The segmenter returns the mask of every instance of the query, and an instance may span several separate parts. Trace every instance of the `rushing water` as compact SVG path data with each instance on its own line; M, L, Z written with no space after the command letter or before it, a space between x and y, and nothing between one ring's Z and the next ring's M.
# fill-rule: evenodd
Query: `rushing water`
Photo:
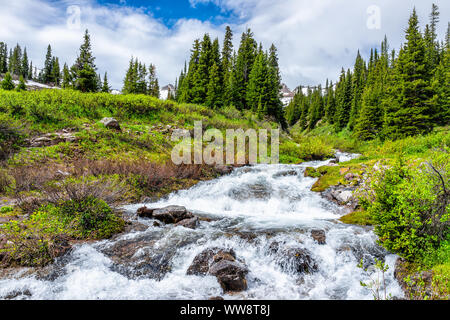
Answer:
M386 276L387 292L393 296L402 297L402 291L392 275L396 256L387 253L375 243L376 237L370 228L342 224L337 220L346 211L309 190L316 179L303 177L304 170L308 165L317 167L327 163L325 160L297 165L260 165L236 169L232 174L210 181L200 183L192 188L175 193L157 203L145 204L149 207L162 207L168 205L181 205L198 215L213 221L202 221L197 229L193 230L178 226L153 226L154 220L138 219L145 227L110 240L76 246L72 253L58 260L45 275L31 275L0 280L0 298L14 292L17 299L205 299L215 296L222 296L226 299L374 299L370 290L361 286L360 281L368 282L378 277L372 266L366 272L356 266L362 257L367 266L372 265L375 258L384 259L389 266ZM233 248L239 259L244 261L249 268L247 291L231 295L224 294L215 277L186 275L186 271L196 255L208 247ZM318 267L317 271L310 274L300 274L291 268L282 268L286 257L274 254L269 248L275 241L284 245L305 248L310 252ZM310 233L314 229L326 230L326 244L320 245L311 238ZM141 204L125 207L131 217ZM348 155L340 154L341 160L349 160Z

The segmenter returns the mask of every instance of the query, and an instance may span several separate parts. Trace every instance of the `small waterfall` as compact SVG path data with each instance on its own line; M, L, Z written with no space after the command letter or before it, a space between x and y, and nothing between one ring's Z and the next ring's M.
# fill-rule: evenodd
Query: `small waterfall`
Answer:
M375 258L382 259L390 266L386 275L387 293L400 298L403 294L393 275L396 256L388 253L376 244L376 237L370 228L342 224L337 219L345 213L344 209L324 199L319 194L309 191L316 179L304 177L304 171L307 166L320 167L329 161L316 161L298 165L259 165L239 168L229 175L210 181L202 182L190 189L177 192L157 202L145 205L156 208L171 205L181 205L203 218L198 228L193 230L171 225L153 226L153 220L135 218L141 225L140 231L129 232L113 239L76 246L70 254L59 259L56 263L37 274L0 280L0 298L12 292L27 292L16 298L39 299L207 299L213 296L222 296L226 299L373 299L371 292L360 285L360 281L367 282L377 275L371 266ZM249 272L247 276L248 290L231 295L224 294L215 277L186 275L186 271L196 255L209 247L217 247L233 249L237 257L248 265ZM316 271L309 273L302 273L289 266L289 256L272 251L274 244L287 248L300 248L308 251L316 266ZM325 231L326 243L321 245L311 237L311 230ZM142 204L125 206L131 217ZM356 266L362 258L370 271L364 271ZM339 161L351 160L352 155L340 154Z

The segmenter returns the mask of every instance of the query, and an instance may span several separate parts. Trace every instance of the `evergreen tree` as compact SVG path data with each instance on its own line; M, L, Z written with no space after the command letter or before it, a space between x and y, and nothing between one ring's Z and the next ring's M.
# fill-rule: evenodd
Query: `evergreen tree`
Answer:
M450 122L450 47L447 45L440 63L437 67L434 76L432 80L432 86L434 93L432 104L432 106L435 106L434 117L434 122L438 125L448 125Z
M19 76L21 74L22 64L22 50L19 44L18 43L10 55L8 68L11 75L15 75Z
M189 102L200 104L205 103L206 99L207 92L207 88L209 81L209 71L211 66L212 56L212 46L209 34L205 34L203 40L201 44L201 49L197 67L195 73L193 74L192 87L190 91L191 95L191 101Z
M19 83L17 87L16 88L17 91L26 91L26 86L23 75L20 75L19 79Z
M335 93L333 85L333 82L331 82L328 88L326 98L327 98L326 102L325 113L325 118L328 123L333 124L334 122L334 118L336 110L336 104Z
M29 75L29 63L28 59L27 50L25 46L22 59L21 74L25 79L27 79Z
M218 65L215 62L211 68L210 79L207 89L206 105L211 108L215 109L219 109L223 106L222 95L222 87Z
M397 63L396 63L392 78L384 104L386 112L385 117L384 130L386 135L391 138L398 138L416 134L430 132L433 126L432 121L432 99L433 93L430 84L430 74L426 59L426 49L422 35L419 30L418 19L415 8L409 20L409 24L406 34L406 44L400 51Z
M109 85L107 76L107 72L105 72L103 80L103 84L102 89L101 91L105 93L110 93L111 91L111 89Z
M31 60L28 70L28 72L27 79L32 80L34 80L33 67L34 69L33 64Z
M125 94L130 94L138 92L136 86L137 82L137 72L136 68L137 64L134 62L134 58L132 57L129 63L129 65L124 81L124 85L122 91Z
M59 86L61 82L61 73L60 69L59 58L55 57L53 57L52 60L52 64L51 73L50 82L54 83L57 86Z
M237 55L231 78L231 100L233 105L240 110L249 108L247 102L246 91L251 71L256 57L257 49L257 44L253 37L253 34L249 28L247 31L242 34L240 45Z
M1 85L1 89L6 90L12 90L16 87L15 86L12 80L11 74L8 72L7 72L4 79L2 80Z
M160 92L159 83L156 74L156 66L155 66L152 64L150 64L149 71L149 86L148 90L150 95L154 97L159 98Z
M337 107L335 115L335 125L337 130L339 131L346 127L348 123L350 116L351 107L352 99L352 76L350 70L348 70L346 75L344 69L342 72L341 77L339 82L337 100Z
M66 63L65 62L63 69L62 80L63 78L62 84L62 88L66 89L71 88L72 78L71 74L68 67Z
M361 108L361 99L365 84L365 78L364 61L361 56L358 50L356 61L355 62L353 75L352 79L352 83L353 95L350 116L348 126L350 130L353 130L360 112Z
M52 67L53 67L52 52L51 45L49 44L47 48L47 51L44 64L43 77L43 82L46 83L50 83L52 80Z
M74 65L71 70L72 71L73 83L74 88L83 92L93 92L97 91L97 78L95 62L95 58L92 53L91 46L90 36L88 30L86 30L84 36L83 44L80 47L79 54Z
M232 42L233 34L231 29L228 25L226 28L225 35L223 43L221 58L222 74L223 74L222 79L223 83L222 85L224 93L223 94L223 101L225 105L229 105L231 101L231 82L230 82L233 65L233 46Z
M7 44L3 42L0 42L0 73L6 73L8 70L8 53Z

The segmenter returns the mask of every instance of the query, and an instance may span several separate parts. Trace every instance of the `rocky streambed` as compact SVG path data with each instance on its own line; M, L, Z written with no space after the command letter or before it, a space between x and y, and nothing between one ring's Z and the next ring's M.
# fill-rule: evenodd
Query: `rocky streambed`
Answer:
M0 280L0 297L18 299L284 299L373 299L371 291L359 282L370 282L378 276L374 267L375 259L382 259L390 266L386 276L386 291L393 296L402 297L403 293L394 276L394 266L397 258L376 244L376 237L370 228L343 224L337 220L349 210L310 190L316 179L304 176L305 168L325 165L330 161L317 161L296 165L260 165L238 168L231 173L218 179L202 182L190 189L177 192L157 202L132 205L124 207L129 222L126 232L109 240L76 245L71 251L43 270L9 274ZM366 270L357 267L362 258Z

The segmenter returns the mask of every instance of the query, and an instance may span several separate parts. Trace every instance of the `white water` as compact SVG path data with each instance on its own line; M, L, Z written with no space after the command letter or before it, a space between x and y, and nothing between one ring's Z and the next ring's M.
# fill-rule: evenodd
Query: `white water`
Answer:
M15 292L28 290L32 297L20 295L16 298L47 299L207 299L213 296L222 296L226 299L373 299L371 292L360 285L360 281L368 282L377 276L376 272L366 272L357 267L360 258L370 261L375 256L384 257L389 269L386 275L387 293L400 298L403 294L393 275L396 256L388 254L375 244L376 237L369 228L346 225L336 221L345 211L309 190L316 179L302 177L306 166L321 166L327 162L312 162L302 165L262 165L237 169L231 174L215 180L201 183L190 189L173 194L164 200L146 205L150 207L162 207L168 205L182 205L200 216L214 218L212 222L203 221L196 230L173 226L153 227L153 220L139 220L149 226L146 231L128 233L113 241L106 241L78 246L70 255L63 258L55 276L50 280L32 276L21 278L0 280L0 297ZM249 269L247 291L233 295L224 295L215 277L209 276L187 276L186 271L196 255L207 247L218 247L233 248L239 259L244 260ZM140 248L132 255L138 261L161 253L170 266L170 270L159 278L131 273L139 268L132 264L120 266L105 253L119 243L139 240ZM285 258L273 254L268 248L273 241L309 249L318 266L318 271L305 276L279 267ZM309 236L312 229L326 230L326 245L319 245ZM131 215L142 205L127 206ZM253 240L246 239L241 234L252 234ZM292 175L278 175L289 171Z

